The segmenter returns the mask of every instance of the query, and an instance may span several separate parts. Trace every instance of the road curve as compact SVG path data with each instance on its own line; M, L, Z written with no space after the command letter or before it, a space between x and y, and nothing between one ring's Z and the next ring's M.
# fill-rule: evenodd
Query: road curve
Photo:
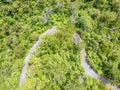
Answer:
M21 72L20 79L19 83L21 87L23 85L26 78L26 74L28 66L28 63L30 59L34 54L34 53L37 48L42 42L42 37L43 37L49 34L50 35L52 35L57 32L56 26L54 26L50 29L49 29L40 35L39 39L38 40L32 47L27 55L24 60L24 65Z
M120 90L120 88L116 86L114 86L112 85L110 80L109 79L104 77L100 75L92 69L92 67L88 64L86 56L87 56L85 50L85 48L84 48L80 51L81 55L81 64L85 71L85 74L96 79L98 79L106 83L106 84L110 84L110 86L111 86L117 90ZM79 35L80 34L75 33L73 36L74 40L74 43L78 44L82 42L82 40Z
M29 59L33 56L36 49L42 42L42 37L43 37L49 34L51 35L57 32L56 26L54 26L50 29L49 29L42 34L40 36L38 40L33 46L30 50L26 57L25 56L24 62L24 66L23 66L20 78L20 82L19 83L21 87L23 85L26 78L26 74L28 66ZM94 71L88 63L87 61L85 49L84 47L80 52L81 54L81 64L85 71L86 75L87 75L100 80L106 83L106 84L110 84L111 86L117 90L120 90L120 88L116 86L111 85L111 84L110 80L100 75ZM82 40L79 35L80 34L75 33L73 36L73 40L74 38L73 42L77 44L81 43L82 41Z

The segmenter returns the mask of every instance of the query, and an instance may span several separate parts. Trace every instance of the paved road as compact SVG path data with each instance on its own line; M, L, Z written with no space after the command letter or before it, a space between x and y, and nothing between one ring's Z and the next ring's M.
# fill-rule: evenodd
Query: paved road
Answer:
M106 84L110 84L111 86L117 90L120 90L120 88L119 88L116 86L111 85L111 84L110 80L100 75L94 71L88 63L87 61L85 49L83 48L80 53L81 53L81 64L85 71L86 75L87 75L100 80L106 83ZM75 33L73 37L74 37L74 43L78 44L82 42L82 40L79 35L80 34Z
M24 66L23 66L20 78L20 83L19 81L21 87L23 85L26 78L26 74L28 66L28 63L30 59L34 54L34 53L37 48L42 42L42 37L43 37L49 34L50 35L51 35L57 32L56 27L57 26L54 26L50 29L49 29L42 34L40 36L38 40L32 47L27 55L24 60Z
M57 26L55 26L54 25L52 29L48 29L47 31L42 34L41 35L37 42L36 42L30 50L27 56L25 57L24 64L21 74L20 79L20 86L22 86L23 85L26 78L26 74L28 66L29 59L33 56L36 49L42 42L42 37L47 36L45 35L51 34L51 35L57 32L56 27ZM84 68L86 75L87 75L100 80L108 84L111 84L110 80L106 78L103 77L94 71L91 67L87 62L85 49L83 48L81 51L81 61L82 59L81 63L83 68ZM72 36L74 37L74 41L73 39L74 43L76 43L77 44L82 42L82 40L79 35L79 34L76 33ZM114 86L110 85L117 90L120 90L120 88L117 88L117 86Z

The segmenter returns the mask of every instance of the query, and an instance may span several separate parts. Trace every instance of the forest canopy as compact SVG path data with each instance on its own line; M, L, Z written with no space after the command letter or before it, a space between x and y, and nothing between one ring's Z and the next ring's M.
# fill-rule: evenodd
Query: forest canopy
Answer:
M86 50L87 56L87 61L96 72L107 78L109 78L114 85L119 86L120 84L120 0L0 0L0 60L0 90L13 90L17 89L28 90L34 89L37 90L81 90L111 90L109 85L106 85L105 83L93 78L86 76L83 67L81 66L81 62L80 51L84 44ZM27 78L25 84L22 88L19 85L19 80L22 68L24 65L24 59L33 45L38 39L41 34L45 31L55 25L58 26L59 32L52 36L48 36L43 39L43 43L39 46L34 55L30 60L28 69L27 74ZM76 31L79 34L84 42L80 45L76 45L70 41Z

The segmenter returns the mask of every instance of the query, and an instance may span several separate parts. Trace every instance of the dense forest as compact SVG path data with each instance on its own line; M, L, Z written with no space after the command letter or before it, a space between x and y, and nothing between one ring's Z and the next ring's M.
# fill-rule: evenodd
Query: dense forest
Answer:
M87 55L87 61L96 72L106 78L110 79L113 85L120 86L120 0L0 0L0 60L0 90L115 90L111 86L99 80L93 78L86 75L84 69L81 65L81 60L80 49L85 48ZM41 34L48 29L53 26L58 26L57 28L59 32L55 33L53 36L48 35L44 38L42 43L37 49L34 54L34 56L30 59L25 82L23 86L19 86L19 81L22 68L24 65L24 60L30 49L33 45L38 39ZM76 44L72 42L73 35L76 31L81 37L83 41L81 44Z

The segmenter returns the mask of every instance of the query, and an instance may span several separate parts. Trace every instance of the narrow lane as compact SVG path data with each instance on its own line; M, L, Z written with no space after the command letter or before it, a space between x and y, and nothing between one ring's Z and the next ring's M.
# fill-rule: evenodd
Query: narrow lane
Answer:
M37 42L36 42L30 50L27 56L25 57L24 62L24 66L23 66L20 78L20 85L21 87L24 83L26 78L26 74L28 66L29 59L33 56L35 51L37 48L42 42L42 37L43 37L49 34L52 35L57 32L56 26L52 26L54 27L51 29L49 29L42 34L41 35ZM85 74L92 77L100 80L106 83L106 84L110 84L111 86L117 90L120 90L120 88L116 86L111 85L111 83L109 79L105 78L94 71L88 63L87 60L86 56L87 56L84 48L80 51L81 55L81 64L85 71ZM82 42L82 40L79 35L80 34L75 33L73 36L74 40L72 41L77 44L78 44Z
M19 83L21 87L23 85L26 79L26 75L28 66L28 63L30 59L34 54L34 53L37 48L42 42L42 37L43 37L49 34L50 35L52 35L57 32L56 28L58 27L54 26L50 29L49 29L40 35L39 39L38 40L33 46L30 50L26 57L25 57L24 61L24 65L21 72L20 81Z
M96 71L92 69L90 65L89 65L87 61L87 59L86 55L87 57L86 52L84 47L80 52L81 54L81 64L85 71L85 74L96 79L98 79L106 83L107 84L111 84L109 85L117 90L120 90L120 88L116 86L114 86L112 85L110 80L100 75L96 72L94 72ZM76 33L73 35L74 39L74 43L79 44L83 41L82 40L79 35L79 34Z

